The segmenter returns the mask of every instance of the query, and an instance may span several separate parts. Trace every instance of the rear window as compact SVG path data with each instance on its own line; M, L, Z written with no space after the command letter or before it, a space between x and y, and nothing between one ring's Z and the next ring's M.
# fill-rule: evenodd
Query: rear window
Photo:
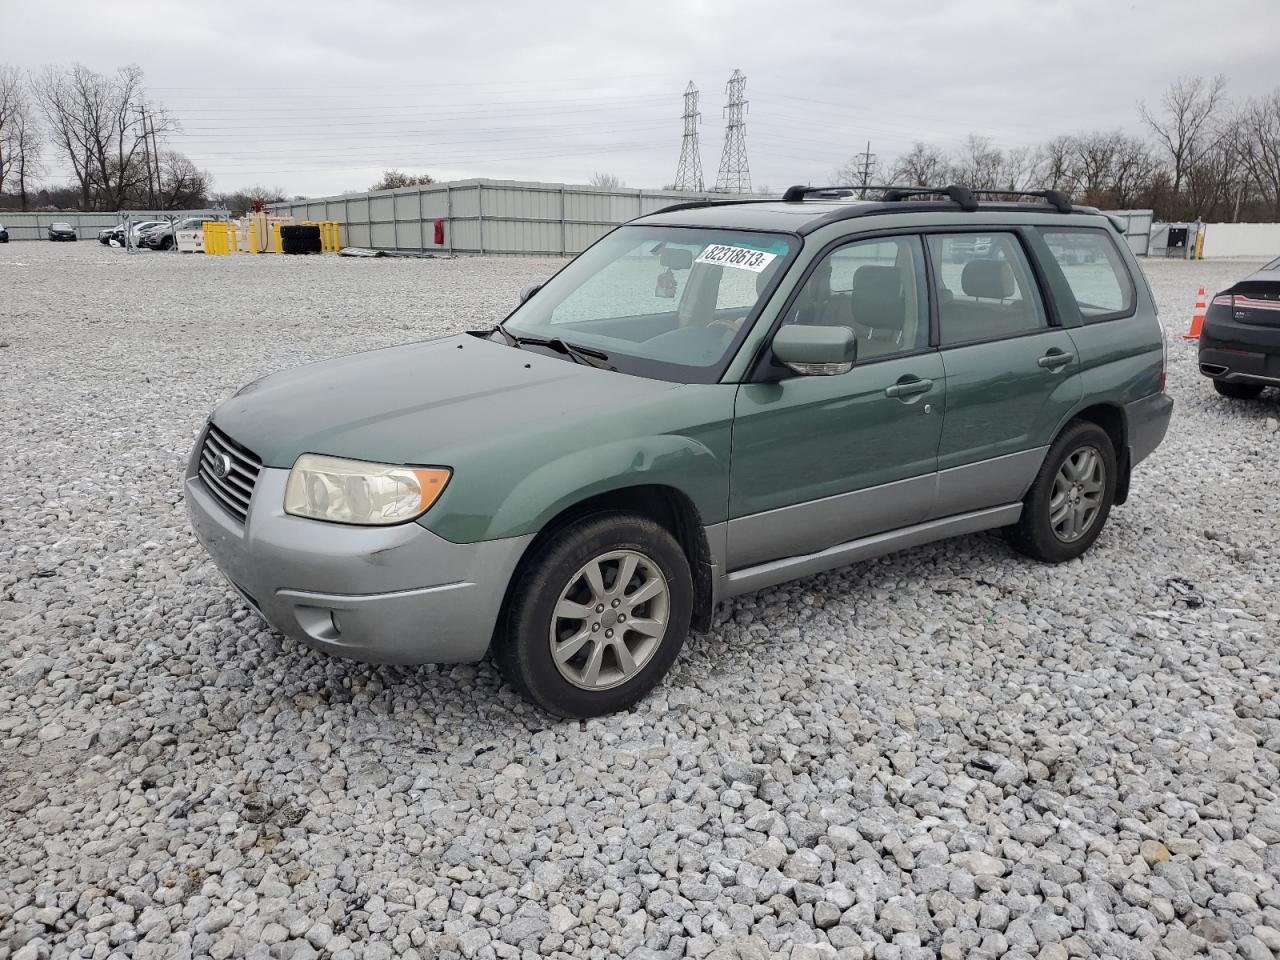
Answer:
M928 242L937 295L941 346L946 346L1022 335L1046 327L1047 321L1029 265L1018 241L1008 233L949 233L929 235Z
M1070 288L1083 319L1087 322L1109 319L1127 315L1133 311L1135 293L1132 279L1111 238L1103 231L1089 228L1051 229L1042 228L1041 233Z

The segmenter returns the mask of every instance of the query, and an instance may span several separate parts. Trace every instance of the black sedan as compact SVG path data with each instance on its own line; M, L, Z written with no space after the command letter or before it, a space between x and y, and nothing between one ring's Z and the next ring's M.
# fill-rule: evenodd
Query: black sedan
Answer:
M0 223L0 243L9 243L9 235L7 229Z
M1207 310L1199 342L1199 365L1201 373L1211 378L1218 393L1234 399L1255 399L1267 385L1280 387L1280 257L1234 285L1214 296Z
M75 241L78 239L75 228L71 224L64 222L56 222L51 224L48 229L48 239L51 241Z

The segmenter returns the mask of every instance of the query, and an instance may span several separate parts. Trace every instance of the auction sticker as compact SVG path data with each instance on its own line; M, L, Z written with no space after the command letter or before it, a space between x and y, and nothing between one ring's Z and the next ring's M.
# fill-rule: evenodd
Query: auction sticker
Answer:
M697 258L695 262L716 265L728 266L760 273L776 258L777 254L729 245L714 244L707 247Z

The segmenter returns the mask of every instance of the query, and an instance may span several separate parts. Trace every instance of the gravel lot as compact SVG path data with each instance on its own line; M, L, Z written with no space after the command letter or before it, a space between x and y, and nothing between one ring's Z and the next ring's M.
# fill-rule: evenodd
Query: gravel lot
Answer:
M667 682L632 713L582 724L553 722L502 686L492 666L376 668L330 659L273 636L235 599L189 533L179 489L187 453L208 409L246 382L279 367L489 323L557 261L509 259L415 261L129 255L92 244L10 243L0 258L0 957L524 957L864 958L1269 957L1280 948L1280 512L1280 392L1250 404L1221 400L1194 368L1194 346L1181 341L1198 285L1215 291L1252 268L1244 263L1147 265L1170 334L1170 390L1179 401L1169 439L1136 474L1131 497L1084 560L1051 569L1015 557L995 535L957 539L740 599L722 608L714 630L690 641ZM1184 577L1204 603L1170 583Z

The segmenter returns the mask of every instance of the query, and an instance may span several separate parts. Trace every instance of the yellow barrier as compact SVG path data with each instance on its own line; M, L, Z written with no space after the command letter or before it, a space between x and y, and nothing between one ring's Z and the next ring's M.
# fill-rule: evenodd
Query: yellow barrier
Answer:
M280 231L282 225L278 223L273 225L272 238L272 249L277 254L282 254L282 243Z
M255 255L259 253L257 238L257 226L256 221L250 220L248 224L248 234L249 252Z
M208 255L225 255L226 233L224 225L217 221L206 221L202 225L204 244L204 252Z
M339 226L337 222L329 221L319 223L321 234L322 252L338 252L341 248Z

